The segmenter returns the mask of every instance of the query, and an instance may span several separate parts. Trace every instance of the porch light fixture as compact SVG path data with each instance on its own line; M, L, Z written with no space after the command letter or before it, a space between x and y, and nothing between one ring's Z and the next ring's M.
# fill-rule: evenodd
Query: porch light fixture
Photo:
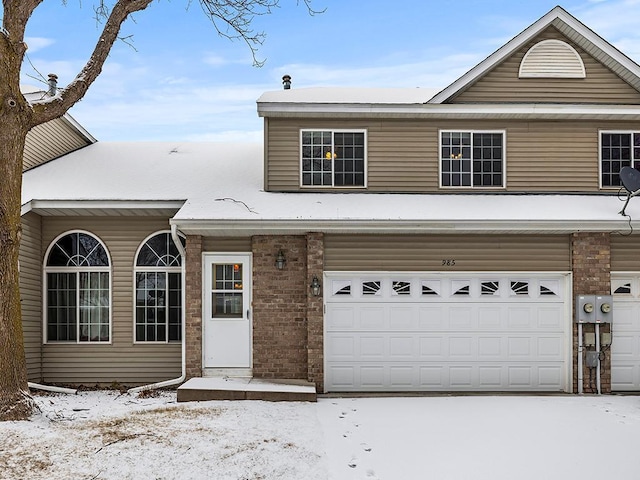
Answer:
M313 296L319 296L321 291L321 285L317 276L314 275L311 283L310 286Z
M280 249L276 257L275 264L276 268L279 270L283 270L285 266L286 262L286 257L285 259L284 253L282 249Z

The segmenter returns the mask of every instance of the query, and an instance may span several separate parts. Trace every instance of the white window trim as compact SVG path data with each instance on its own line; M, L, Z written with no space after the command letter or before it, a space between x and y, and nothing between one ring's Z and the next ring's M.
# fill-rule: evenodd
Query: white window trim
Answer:
M299 131L299 182L300 188L305 189L366 189L368 184L368 133L367 129L357 128L343 128L335 129L326 127L324 128L301 128ZM364 184L361 186L334 186L334 173L332 169L332 185L303 185L302 152L303 145L302 138L303 132L311 132L313 131L319 131L335 133L364 133Z
M507 188L507 130L491 129L487 130L481 129L438 129L438 150L437 154L438 168L438 180L439 188L445 190L460 190L464 189L473 190L503 190ZM470 133L473 137L473 134L502 134L503 142L502 150L503 154L502 163L502 186L443 186L442 181L442 133L457 133L459 132ZM472 167L472 182L473 180L473 165Z
M602 177L603 173L602 168L602 134L629 134L640 133L640 128L636 130L621 129L619 130L598 130L598 181L599 189L607 191L617 191L624 187L621 186L602 186ZM633 167L633 139L632 137L631 148L631 152L632 156L631 163Z
M43 320L42 343L56 345L60 344L73 345L111 345L113 342L113 274L112 269L113 263L111 255L106 245L98 235L86 230L75 229L67 231L59 235L52 240L46 250L43 261L42 278L42 298ZM109 341L80 341L78 331L75 341L49 341L47 337L48 329L48 288L47 273L79 273L81 272L109 272ZM61 238L67 235L77 233L86 234L96 239L104 249L108 257L109 267L47 267L47 261L51 250ZM76 288L76 308L80 307L79 296L80 288ZM78 314L76 325L78 330L80 324Z
M181 273L181 311L181 321L185 322L184 309L185 277L182 266L166 267L144 267L136 265L138 256L143 246L152 238L160 234L166 233L171 237L171 230L161 230L151 234L141 241L136 250L133 260L133 269L132 284L133 288L132 309L132 335L134 344L145 345L149 345L180 344L181 341L169 340L168 323L167 318L167 333L165 341L140 341L136 340L136 287L136 274L142 272L156 272L177 273ZM182 257L181 264L186 260ZM185 238L183 235L179 234L180 238Z

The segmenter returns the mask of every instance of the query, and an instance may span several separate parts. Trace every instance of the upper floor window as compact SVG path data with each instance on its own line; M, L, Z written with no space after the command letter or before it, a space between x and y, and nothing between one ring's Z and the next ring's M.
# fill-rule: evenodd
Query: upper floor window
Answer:
M460 131L440 131L440 171L442 187L505 187L505 163L504 132Z
M602 131L600 134L600 153L601 187L618 187L622 186L619 175L620 170L626 166L631 166L640 170L640 132L614 132Z
M111 301L110 278L110 261L106 248L98 238L86 232L76 231L61 235L51 244L45 257L45 298L46 326L45 339L49 342L57 341L76 342L110 342L110 305Z
M366 183L366 132L362 130L301 130L301 185L306 186L337 187L364 187Z
M182 258L179 251L174 242L170 232L161 232L147 238L140 247L136 256L135 269L135 342L158 342L181 341L182 319L182 276L181 272Z

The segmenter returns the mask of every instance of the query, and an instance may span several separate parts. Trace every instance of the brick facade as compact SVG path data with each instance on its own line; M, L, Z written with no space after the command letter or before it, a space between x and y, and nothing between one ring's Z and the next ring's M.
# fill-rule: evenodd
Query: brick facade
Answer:
M186 245L185 284L186 288L185 297L185 321L186 337L185 341L186 359L186 371L187 379L202 376L202 236L187 236Z
M307 288L307 313L308 345L308 380L315 383L318 392L324 391L324 321L323 302L324 284L319 297L312 296L311 288ZM307 285L311 285L314 275L323 283L324 260L324 237L322 233L307 233Z
M307 305L307 251L306 238L302 236L254 236L252 240L253 266L253 373L254 377L290 379L307 379L307 321L306 317ZM281 249L287 261L283 270L278 270L275 265L276 256Z
M611 277L610 273L611 255L610 237L609 233L594 233L580 232L572 234L573 300L579 295L609 295L611 291ZM606 350L601 367L601 393L611 393L611 367L610 350ZM583 366L583 393L596 393L596 371ZM573 357L574 361L573 374L573 382L574 392L578 392L578 369L577 365L578 345L578 327L574 322L573 327ZM595 324L584 324L582 333L595 332ZM610 331L609 325L603 325L599 328L601 333Z

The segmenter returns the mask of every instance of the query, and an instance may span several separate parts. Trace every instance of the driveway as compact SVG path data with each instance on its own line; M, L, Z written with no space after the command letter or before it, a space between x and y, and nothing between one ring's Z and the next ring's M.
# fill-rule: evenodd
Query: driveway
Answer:
M330 478L334 480L352 479L383 480L429 479L448 480L497 480L602 479L631 480L640 478L640 397L632 396L446 396L390 398L320 398L318 405L318 417L323 430Z

